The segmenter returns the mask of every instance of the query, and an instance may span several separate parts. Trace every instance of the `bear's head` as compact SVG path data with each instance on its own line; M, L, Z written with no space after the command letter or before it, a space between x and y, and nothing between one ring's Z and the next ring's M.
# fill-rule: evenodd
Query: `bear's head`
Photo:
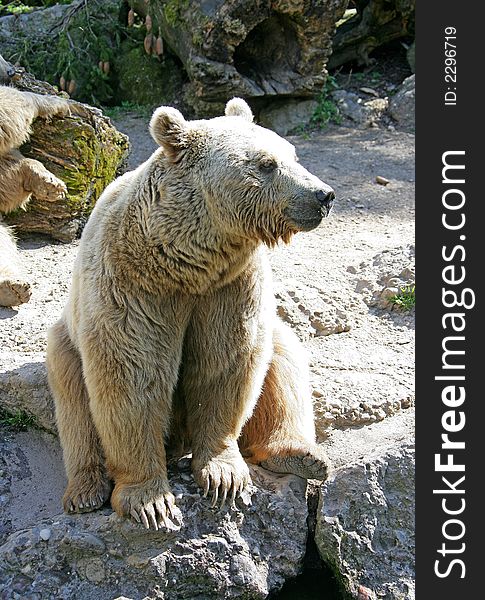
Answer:
M162 147L171 172L185 180L189 178L202 198L208 215L220 231L229 235L261 241L271 246L281 239L287 242L295 232L313 230L329 214L335 195L331 187L307 171L298 161L294 146L270 130L254 124L251 109L244 100L235 98L226 103L225 116L206 120L187 121L178 110L168 107L158 107L151 120L150 131L155 141Z

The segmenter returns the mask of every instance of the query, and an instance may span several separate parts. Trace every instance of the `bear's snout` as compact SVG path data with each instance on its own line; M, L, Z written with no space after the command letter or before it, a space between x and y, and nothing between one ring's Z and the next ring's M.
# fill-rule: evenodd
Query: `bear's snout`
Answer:
M335 193L333 190L329 190L317 190L315 193L317 200L322 208L326 210L325 216L329 216L328 215L333 205L335 198Z
M312 181L313 185L307 187L300 196L294 199L289 205L285 213L291 222L293 227L299 231L309 231L317 227L324 218L328 216L335 200L335 192L331 187L320 181Z

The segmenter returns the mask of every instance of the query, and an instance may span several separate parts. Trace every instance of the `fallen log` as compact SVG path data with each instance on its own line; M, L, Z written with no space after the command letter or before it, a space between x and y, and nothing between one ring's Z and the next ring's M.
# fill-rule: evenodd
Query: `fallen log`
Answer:
M348 0L221 0L207 2L194 2L167 0L153 0L147 3L143 0L129 2L138 14L145 18L149 16L145 49L151 52L154 33L160 31L166 43L182 62L190 80L186 99L198 114L220 112L220 104L233 95L266 102L277 97L310 98L316 96L321 90L326 78L325 66L329 57L336 22L344 13Z
M328 68L333 69L351 61L355 62L359 65L368 65L371 61L369 54L378 47L393 40L414 34L415 0L354 0L356 11L355 15L337 28L333 42L333 52L328 64Z

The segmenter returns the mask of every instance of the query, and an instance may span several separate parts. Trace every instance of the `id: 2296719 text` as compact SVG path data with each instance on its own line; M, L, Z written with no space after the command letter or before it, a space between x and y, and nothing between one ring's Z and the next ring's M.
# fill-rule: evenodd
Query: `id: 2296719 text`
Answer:
M456 106L457 100L457 61L456 57L457 53L457 39L456 35L457 31L455 27L449 26L444 29L445 36L444 41L444 68L445 90L444 98L445 106Z

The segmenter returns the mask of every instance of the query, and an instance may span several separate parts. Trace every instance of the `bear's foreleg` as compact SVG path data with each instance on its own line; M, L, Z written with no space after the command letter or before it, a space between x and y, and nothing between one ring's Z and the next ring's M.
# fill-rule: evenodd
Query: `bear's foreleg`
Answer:
M91 328L84 327L80 344L84 376L90 400L90 408L94 423L99 434L106 459L107 470L115 485L111 498L112 506L120 516L131 517L148 528L156 529L180 518L169 486L164 443L169 427L173 391L177 381L183 336L183 327L173 322L157 327L153 320L162 319L169 310L168 306L149 321L138 299L132 308L125 307L113 315L99 313L90 320Z
M66 512L85 512L94 510L102 506L109 498L112 486L106 471L101 443L93 422L89 408L89 399L83 377L81 359L70 339L64 320L60 320L48 330L47 365L49 384L55 400L57 425L63 450L63 457L68 481L68 485L63 498L63 507Z
M308 367L305 357L305 352L295 334L280 321L276 320L273 335L273 356L266 375L262 393L253 414L244 427L239 443L242 453L249 462L258 464L274 472L295 474L303 478L325 480L331 467L323 447L316 444L314 418L308 379Z
M195 479L206 495L211 492L213 507L220 500L222 506L229 495L231 502L251 482L248 467L240 453L237 442L244 424L251 414L260 393L271 352L271 333L266 319L261 316L259 297L252 306L253 281L243 281L241 285L236 282L203 298L193 314L186 337L182 378L181 385L186 404L188 428L192 447L192 468Z
M2 224L0 219L0 306L17 306L28 301L31 295L30 286L24 279L20 263L20 259L14 238L7 227Z

